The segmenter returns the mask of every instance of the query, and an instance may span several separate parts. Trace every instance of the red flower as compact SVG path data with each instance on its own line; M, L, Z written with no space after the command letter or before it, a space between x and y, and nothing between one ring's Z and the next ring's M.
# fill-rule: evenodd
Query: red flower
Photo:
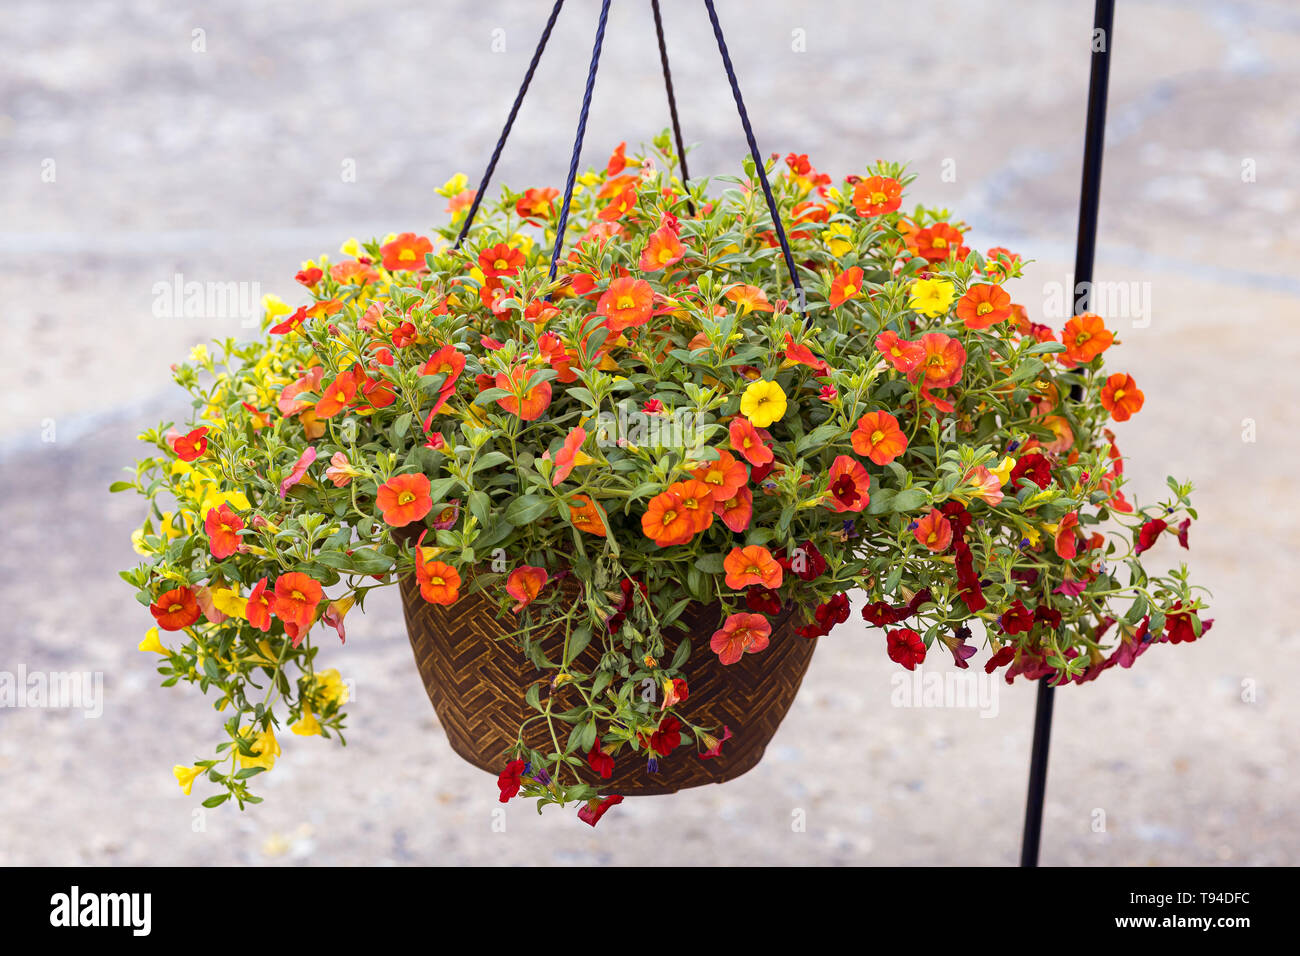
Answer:
M516 615L536 599L547 582L550 575L543 568L524 565L512 571L507 580L505 587L508 594L518 602L511 608Z
M925 358L925 350L921 343L901 339L895 332L886 330L878 335L874 343L875 347L896 370L910 375Z
M598 800L594 799L588 801L578 812L578 818L594 828L607 810L623 801L623 795L611 795Z
M795 343L791 335L786 332L785 341L785 357L787 361L807 366L813 370L815 376L822 377L830 375L830 369L827 363L821 359L806 345Z
M615 761L612 756L603 752L600 741L598 738L587 756L588 762L591 769L603 779L608 779L612 776L615 766Z
M752 612L769 615L777 615L782 609L782 602L778 591L766 588L759 585L753 585L746 589L745 595L747 608Z
M730 498L726 500L714 500L714 512L732 532L741 532L747 529L752 518L753 510L753 495L749 488L743 486Z
M182 461L189 462L195 461L206 452L208 444L207 433L209 429L205 426L194 429L187 434L174 439L172 446L177 455Z
M516 213L522 218L532 220L549 219L553 212L553 201L559 194L556 188L528 188L516 203Z
M1077 512L1068 512L1059 523L1055 537L1054 546L1055 551L1059 557L1068 560L1075 558L1077 554L1077 538L1076 529L1079 523Z
M1160 536L1168 526L1163 519L1152 519L1144 523L1139 532L1138 543L1134 553L1140 554L1154 546Z
M478 257L478 264L485 277L489 279L496 279L500 277L514 275L525 262L525 255L521 250L515 249L504 243L499 243L483 250Z
M1050 466L1046 458L1038 453L1031 453L1020 458L1010 475L1010 484L1011 488L1017 488L1019 479L1026 477L1041 488L1045 488L1051 483Z
M916 613L922 605L932 600L932 594L929 588L923 588L914 595L906 605L894 607L882 600L867 605L863 608L862 615L865 620L877 627L883 627L900 622Z
M673 716L668 716L662 719L657 730L651 735L649 744L650 749L661 756L668 756L681 742L681 722Z
M425 256L434 249L429 239L409 232L400 234L393 240L381 246L382 262L385 269L392 271L400 270L427 271Z
M245 527L245 523L230 507L228 503L223 502L220 506L209 510L205 520L205 529L209 539L210 550L213 556L220 560L240 551L241 542L238 532Z
M168 631L181 630L193 624L199 618L201 611L195 595L190 588L182 586L165 592L150 606L150 610L159 627Z
M938 223L920 230L908 236L908 243L915 253L930 262L940 262L946 260L954 252L961 253L963 234L947 223Z
M328 419L345 409L355 396L358 384L358 377L355 371L349 370L339 374L331 383L322 387L320 400L315 404L315 413L318 418Z
M1165 640L1171 643L1193 642L1211 628L1214 620L1207 620L1202 622L1192 609L1183 610L1181 601L1177 601L1166 613L1165 632ZM1196 632L1198 623L1200 635Z
M840 593L821 604L814 610L814 618L812 622L796 628L796 632L802 636L810 639L826 635L838 624L847 621L850 613L850 606L847 594Z
M736 613L729 616L721 629L715 631L711 638L710 647L719 657L721 663L725 665L734 664L740 660L744 653L756 653L765 649L768 645L771 632L771 625L763 615L747 613Z
M514 393L522 390L529 381L532 373L522 366L515 366L508 377L503 372L496 375L494 381L495 387L511 391L511 395L498 399L498 403L506 412L517 415L524 421L533 421L540 417L550 405L552 398L552 388L549 381L542 381L535 384L524 393L522 399Z
M916 631L906 628L901 628L887 633L887 650L889 658L910 671L923 661L926 655L926 648L922 639Z
M498 776L498 785L500 792L499 802L505 803L518 794L522 785L522 778L527 765L523 759L517 759L509 762L506 767Z
M709 734L701 732L699 736L700 742L705 745L706 750L699 754L700 759L711 759L720 756L722 744L733 737L728 726L724 725L723 734L722 738L716 738Z
M771 464L774 458L773 450L764 442L762 432L743 416L736 416L729 425L730 445L741 454L751 465L760 466Z
M1188 533L1191 522L1191 518L1185 518L1177 527L1177 534L1180 545L1185 549L1189 549L1188 538Z
M430 480L424 474L404 474L395 476L378 488L376 502L385 522L393 527L403 527L413 522L422 520L433 507Z

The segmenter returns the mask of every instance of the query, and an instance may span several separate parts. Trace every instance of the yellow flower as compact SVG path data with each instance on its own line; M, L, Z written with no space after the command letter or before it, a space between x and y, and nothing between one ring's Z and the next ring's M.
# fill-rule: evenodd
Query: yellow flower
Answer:
M304 736L309 736L320 735L321 731L321 726L309 709L304 709L303 716L300 720L292 725L291 730L295 735Z
M341 705L347 702L349 698L349 691L337 668L315 673L314 691L313 696L324 708L335 705Z
M359 242L356 238L348 238L340 248L340 252L347 256L356 257L360 255L361 249Z
M997 467L989 469L990 473L996 477L999 481L1000 485L1005 485L1009 479L1011 473L1015 466L1016 460L1007 455Z
M854 231L848 223L833 223L824 230L823 237L828 249L833 256L839 257L845 254L853 248L852 236Z
M241 618L246 618L247 599L240 595L238 587L232 588L218 588L212 591L212 601L215 608L220 612L230 617Z
M206 346L201 343L192 347L190 354L191 361L197 364L205 364L210 360L210 355Z
M955 288L952 282L941 279L919 279L913 285L909 294L909 307L919 313L928 317L936 317L945 313L951 305L955 297Z
M187 767L183 765L175 765L173 768L173 773L180 787L185 795L190 795L194 780L205 772L205 768L196 766L192 767Z
M145 652L153 652L167 655L168 651L161 643L159 639L159 630L156 626L148 630L145 637L138 645L138 650Z
M131 539L133 548L139 555L149 555L152 551L144 544L144 535L145 533L143 528L139 528L132 532Z
M787 398L779 384L773 381L759 380L747 386L742 396L740 411L755 427L764 428L781 419L787 410Z
M442 195L448 197L453 197L467 188L468 179L465 173L457 173L445 183L437 192Z
M281 749L272 731L259 731L251 727L241 729L240 736L251 740L252 756L246 755L240 750L237 755L242 768L255 767L263 767L268 770L273 768L276 757L281 754Z
M265 317L264 321L268 324L274 324L276 319L282 315L290 314L293 310L277 296L273 294L268 294L263 296L262 301L262 305L265 312Z
M584 185L589 187L598 185L601 181L602 176L590 170L580 176L578 181Z

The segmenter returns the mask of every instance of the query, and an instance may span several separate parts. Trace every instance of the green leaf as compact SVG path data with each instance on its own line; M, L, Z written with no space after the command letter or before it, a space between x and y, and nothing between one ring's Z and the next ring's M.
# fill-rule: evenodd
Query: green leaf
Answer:
M697 559L694 566L700 571L706 574L718 575L724 572L724 557L719 551L714 553L706 554Z
M917 488L910 488L899 492L894 497L892 503L892 510L896 513L904 513L913 511L928 503L929 497L925 491Z
M506 520L516 527L523 527L541 518L549 510L550 502L536 495L527 494L519 497L512 501L505 513Z

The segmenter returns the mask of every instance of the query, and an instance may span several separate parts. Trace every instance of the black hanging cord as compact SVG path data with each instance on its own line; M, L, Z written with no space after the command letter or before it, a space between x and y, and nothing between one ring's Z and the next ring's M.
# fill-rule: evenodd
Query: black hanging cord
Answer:
M764 162L760 154L714 5L713 0L704 0L734 97L756 169L792 283L797 293L799 311L803 310L803 290L779 213L765 170Z
M652 7L664 79L683 187L688 189L689 174L687 167L686 154L676 104L662 22L659 0L652 0ZM695 212L693 203L687 194L687 206L692 216Z
M556 276L559 256L562 249L585 132L611 0L603 0L583 99L570 164L549 270L549 278L552 282Z
M1074 277L1076 296L1074 308L1077 315L1087 310L1090 303L1096 241L1110 54L1113 37L1114 0L1096 0L1092 52ZM1045 679L1040 679L1038 687L1025 818L1020 861L1022 867L1036 867L1038 863L1055 688ZM1079 398L1077 385L1072 397ZM1101 43L1100 49L1095 45L1099 36Z
M454 248L459 248L471 227L491 179L524 98L562 7L565 0L556 0L541 36L507 119L477 189L470 208L455 243Z

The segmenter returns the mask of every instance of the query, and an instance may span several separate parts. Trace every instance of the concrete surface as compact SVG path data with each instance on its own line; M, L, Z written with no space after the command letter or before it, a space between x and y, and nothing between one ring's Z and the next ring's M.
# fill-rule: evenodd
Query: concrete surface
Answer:
M220 725L191 688L158 690L150 657L134 650L149 622L114 572L134 561L127 537L141 516L139 499L105 494L143 426L182 412L165 367L208 337L247 334L237 317L155 318L154 283L187 280L252 283L290 298L298 262L356 236L425 228L443 215L433 190L457 170L478 177L550 4L541 0L395 7L333 0L223 3L10 0L0 47L0 346L7 384L0 397L0 671L94 671L105 682L102 717L55 709L0 709L0 864L817 863L1014 863L1019 839L1034 689L1000 686L993 718L955 707L894 707L896 668L858 617L822 642L799 700L760 768L729 785L624 803L592 832L568 812L510 806L505 833L493 832L494 780L456 759L441 736L411 660L395 595L349 626L349 643L322 656L356 683L349 748L283 735L284 758L263 780L261 808L203 812L175 786L169 767L207 753ZM1042 860L1058 865L1293 864L1300 860L1297 784L1296 468L1300 228L1299 11L1286 0L1127 0L1119 5L1097 273L1152 305L1111 319L1125 344L1112 357L1144 387L1146 409L1118 430L1136 495L1158 498L1167 472L1196 480L1200 515L1188 557L1197 580L1214 590L1214 632L1193 646L1156 648L1134 668L1058 694ZM718 3L763 150L806 152L836 176L878 157L910 160L919 176L909 198L952 208L975 227L973 246L1006 245L1037 261L1015 295L1039 319L1072 262L1091 5L1080 2ZM557 183L565 167L597 3L570 0L500 168L499 180L521 187ZM598 165L618 140L645 141L667 122L647 4L615 3L583 158ZM669 41L695 173L731 172L744 145L700 4L666 0Z

